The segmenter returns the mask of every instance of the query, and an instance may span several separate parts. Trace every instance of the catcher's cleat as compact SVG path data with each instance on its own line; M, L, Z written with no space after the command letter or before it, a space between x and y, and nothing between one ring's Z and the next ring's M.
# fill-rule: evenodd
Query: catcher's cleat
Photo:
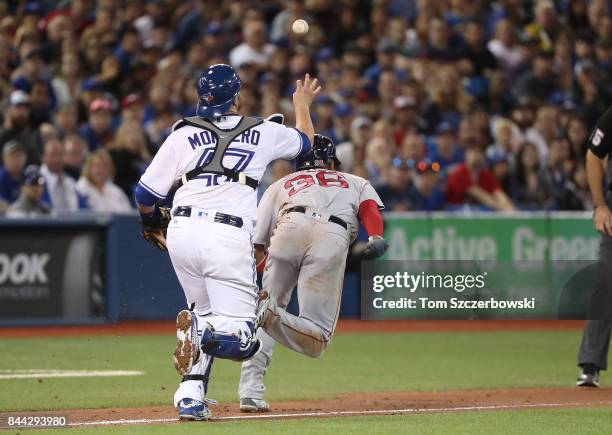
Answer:
M245 413L266 412L270 412L270 407L269 403L262 399L248 398L240 398L240 411Z
M178 403L179 419L181 421L203 421L208 420L212 417L212 413L205 402L198 401L193 399L186 398L182 400Z
M268 292L264 290L260 290L258 296L258 303L256 308L255 317L255 330L264 325L267 317L267 313L270 302L270 300Z
M589 369L581 368L576 384L576 386L581 387L591 387L595 388L599 387L599 369Z
M200 341L198 336L197 323L197 318L194 313L189 310L183 310L178 313L176 322L177 332L177 346L173 356L174 364L177 371L180 375L185 375L189 374L194 364L198 362L202 355L200 348Z

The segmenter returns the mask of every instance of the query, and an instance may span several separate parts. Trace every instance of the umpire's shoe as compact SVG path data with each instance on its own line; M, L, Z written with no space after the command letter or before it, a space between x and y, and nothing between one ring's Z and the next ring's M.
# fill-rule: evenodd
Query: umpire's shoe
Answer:
M178 313L176 322L177 332L177 346L173 358L175 367L178 373L182 375L189 374L194 364L198 362L202 355L200 348L200 340L198 334L197 316L189 310L183 310Z
M590 364L585 364L587 365L582 366L577 380L576 385L580 387L592 387L596 388L599 387L599 370L597 367Z
M270 408L269 403L262 399L248 398L240 398L240 411L245 413L262 412L269 412Z
M192 399L187 398L182 400L178 403L179 416L179 420L184 421L203 421L208 420L212 417L212 413L209 409L206 403Z

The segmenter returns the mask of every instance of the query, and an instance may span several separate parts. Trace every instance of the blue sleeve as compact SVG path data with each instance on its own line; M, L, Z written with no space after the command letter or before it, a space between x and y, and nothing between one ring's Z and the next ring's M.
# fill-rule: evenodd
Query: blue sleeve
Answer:
M41 203L48 205L50 209L52 206L52 204L49 192L46 184L45 183L43 194L41 198Z
M5 180L5 173L1 167L0 168L0 200L7 201L5 202L10 202L9 197L9 190L6 185Z
M139 182L135 189L135 196L137 203L147 206L152 206L159 200L165 198L156 194L152 190L147 188L142 182Z
M299 134L301 142L301 145L300 150L295 157L301 156L302 155L310 151L312 147L312 145L307 135L305 134L301 131L296 128L293 129Z
M16 90L22 90L27 93L31 92L32 85L24 76L20 76L13 80L11 84Z
M87 196L82 195L78 193L77 192L78 204L78 208L81 209L89 209L89 205Z

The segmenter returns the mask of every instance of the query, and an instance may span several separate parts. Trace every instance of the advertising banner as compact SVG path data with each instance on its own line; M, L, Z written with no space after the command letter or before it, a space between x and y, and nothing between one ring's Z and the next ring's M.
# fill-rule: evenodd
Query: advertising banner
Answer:
M385 237L390 243L390 248L385 258L391 260L498 260L521 261L562 260L597 260L599 236L593 228L590 214L580 213L529 213L513 215L475 214L466 216L444 213L435 213L428 215L419 215L392 213L385 215Z
M42 319L49 318L80 319L104 316L105 312L104 277L104 243L103 230L98 227L88 227L28 226L1 226L0 231L0 319Z
M592 303L598 271L610 266L597 262L599 235L594 231L590 214L580 213L524 213L513 215L478 214L462 215L435 213L429 215L393 214L385 216L385 238L391 243L388 252L381 260L362 264L361 275L362 319L397 319L536 318L587 319L609 318L610 313L592 309L605 303Z

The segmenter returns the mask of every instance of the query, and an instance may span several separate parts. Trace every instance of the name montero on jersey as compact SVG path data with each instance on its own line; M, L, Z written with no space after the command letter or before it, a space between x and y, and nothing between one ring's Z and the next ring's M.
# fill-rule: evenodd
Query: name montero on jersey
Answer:
M188 137L189 143L193 150L199 147L205 146L215 142L215 137L210 131L202 130ZM257 146L259 142L260 138L260 131L253 129L251 129L246 131L241 135L232 141L232 143L245 143Z

